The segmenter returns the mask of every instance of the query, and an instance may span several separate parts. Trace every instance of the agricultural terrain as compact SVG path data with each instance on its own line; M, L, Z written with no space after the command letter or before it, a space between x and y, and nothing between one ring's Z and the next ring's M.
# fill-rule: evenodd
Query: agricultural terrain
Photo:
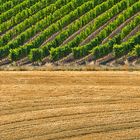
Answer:
M41 65L47 66L47 64L58 65L83 65L85 64L114 66L130 64L132 67L140 64L139 56L140 58L140 0L0 0L0 66L31 66L36 65L43 66Z
M140 140L140 72L0 72L0 140Z

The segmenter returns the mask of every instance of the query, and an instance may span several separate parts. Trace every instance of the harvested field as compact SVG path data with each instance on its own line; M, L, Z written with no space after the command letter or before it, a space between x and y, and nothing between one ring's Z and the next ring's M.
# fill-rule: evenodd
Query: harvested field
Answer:
M0 72L0 140L52 140L56 139L73 140L140 140L140 72L37 72Z

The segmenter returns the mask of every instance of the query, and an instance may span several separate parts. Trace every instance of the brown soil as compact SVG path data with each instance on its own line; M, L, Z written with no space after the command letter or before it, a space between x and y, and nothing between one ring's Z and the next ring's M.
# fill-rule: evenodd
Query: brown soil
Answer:
M47 140L51 139L78 140L113 140L140 139L140 72L0 72L0 140L18 140L22 139L31 140Z

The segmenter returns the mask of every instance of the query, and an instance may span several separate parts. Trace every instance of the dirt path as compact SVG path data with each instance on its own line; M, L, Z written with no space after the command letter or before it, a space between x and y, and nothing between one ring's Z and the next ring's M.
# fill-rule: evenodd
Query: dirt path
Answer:
M140 139L140 72L0 72L0 140L18 140L22 139L31 140L48 140L52 139L77 140L113 140Z

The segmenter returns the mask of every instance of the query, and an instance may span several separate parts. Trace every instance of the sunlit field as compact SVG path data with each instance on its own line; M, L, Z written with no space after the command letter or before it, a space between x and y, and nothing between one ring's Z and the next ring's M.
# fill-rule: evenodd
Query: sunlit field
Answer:
M56 139L73 140L128 140L132 139L136 140L140 139L140 72L0 72L0 140L17 140L21 139L30 140L52 140Z

